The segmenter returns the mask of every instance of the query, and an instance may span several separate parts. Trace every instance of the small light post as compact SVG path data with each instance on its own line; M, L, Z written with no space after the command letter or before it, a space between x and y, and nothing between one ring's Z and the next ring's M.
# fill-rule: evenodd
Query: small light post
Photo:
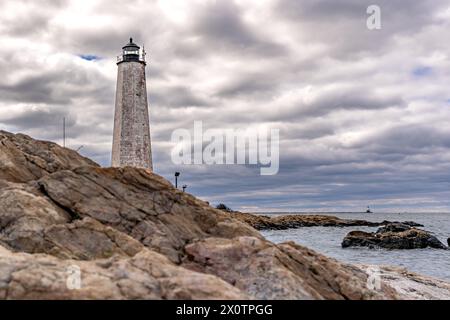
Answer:
M184 193L187 187L186 183L185 185L182 186L183 190Z
M175 172L175 185L176 189L178 185L178 177L180 176L180 172Z

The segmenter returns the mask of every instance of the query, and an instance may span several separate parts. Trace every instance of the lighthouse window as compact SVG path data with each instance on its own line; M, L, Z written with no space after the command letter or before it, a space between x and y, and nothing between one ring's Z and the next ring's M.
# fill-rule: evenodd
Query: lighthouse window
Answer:
M139 51L125 51L125 54L133 54L138 55L139 53Z

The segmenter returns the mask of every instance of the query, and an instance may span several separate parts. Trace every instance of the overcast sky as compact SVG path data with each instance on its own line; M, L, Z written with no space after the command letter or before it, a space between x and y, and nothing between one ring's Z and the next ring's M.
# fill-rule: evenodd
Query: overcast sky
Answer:
M363 210L368 204L379 211L450 211L450 1L434 0L216 0L145 1L89 0L0 0L0 129L25 133L38 138L62 143L62 118L67 117L67 146L74 149L84 146L80 152L105 166L110 166L116 75L116 57L131 36L148 50L147 84L150 112L154 170L171 181L174 170L182 171L181 184L189 184L188 191L213 203L224 202L234 209L268 211L324 211ZM280 172L274 176L260 176L258 168L242 166L174 166L170 159L172 131L178 128L192 128L194 120L202 120L205 127L244 129L261 125L280 129ZM366 9L369 4L378 4L382 11L382 30L366 29Z

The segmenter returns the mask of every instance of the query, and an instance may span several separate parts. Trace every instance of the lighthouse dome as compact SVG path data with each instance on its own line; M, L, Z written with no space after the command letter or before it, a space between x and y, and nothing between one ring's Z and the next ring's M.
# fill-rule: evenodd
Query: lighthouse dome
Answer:
M122 49L125 51L135 51L135 50L139 51L140 47L137 44L133 43L133 39L131 38L130 37L129 43L126 44Z
M140 47L136 44L134 43L132 38L130 38L129 43L128 43L123 47L121 48L123 49L122 53L118 58L118 63L120 63L130 61L136 61L140 62L145 63L145 53L143 52L141 53Z

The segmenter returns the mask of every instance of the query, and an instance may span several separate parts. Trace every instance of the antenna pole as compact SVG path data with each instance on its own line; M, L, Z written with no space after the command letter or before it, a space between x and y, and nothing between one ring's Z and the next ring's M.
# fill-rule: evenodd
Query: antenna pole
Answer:
M66 133L65 132L65 117L63 117L63 147L65 148Z

